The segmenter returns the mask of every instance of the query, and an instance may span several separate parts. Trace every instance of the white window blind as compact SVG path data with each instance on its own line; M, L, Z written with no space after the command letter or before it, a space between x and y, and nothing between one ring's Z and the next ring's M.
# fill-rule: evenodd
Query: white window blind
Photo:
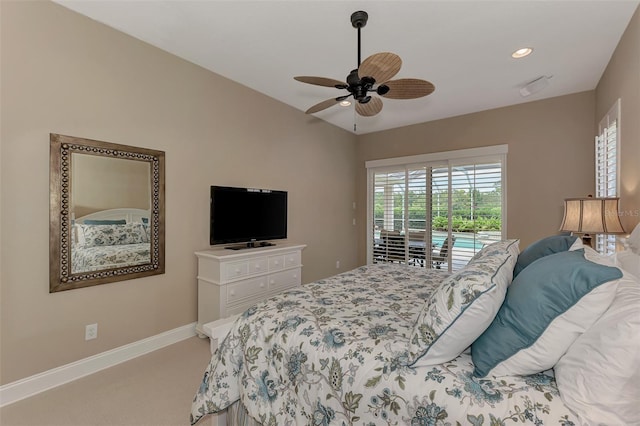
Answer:
M599 125L598 134L595 139L595 149L596 197L617 197L619 185L619 135L620 99L618 99L614 105L600 122ZM600 234L596 236L596 250L604 254L611 254L615 252L616 240L614 235Z
M488 243L501 240L505 234L504 172L506 157L506 146L501 146L504 152L494 155L464 157L464 152L451 151L451 159L447 159L447 153L434 154L432 159L427 156L406 157L396 160L395 164L376 166L380 161L367 163L369 184L368 253L369 263L391 262L403 263L414 266L456 270L466 265L473 255ZM483 153L474 149L472 153ZM389 163L397 159L389 159Z

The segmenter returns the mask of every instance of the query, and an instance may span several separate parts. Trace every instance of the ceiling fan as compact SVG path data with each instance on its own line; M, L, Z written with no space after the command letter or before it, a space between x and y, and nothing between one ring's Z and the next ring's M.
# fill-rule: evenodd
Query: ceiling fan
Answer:
M306 113L311 114L321 111L346 100L352 96L356 102L355 109L359 115L367 117L376 115L382 110L383 104L381 98L370 95L375 94L390 99L413 99L429 95L435 90L435 86L430 82L425 80L410 78L391 80L400 70L402 62L399 56L390 52L377 53L370 56L361 63L361 29L367 24L368 14L364 11L356 11L351 16L352 26L358 30L358 68L351 71L344 82L329 78L310 76L298 76L293 79L305 83L328 87L334 87L341 90L345 89L350 93L321 102L309 108Z

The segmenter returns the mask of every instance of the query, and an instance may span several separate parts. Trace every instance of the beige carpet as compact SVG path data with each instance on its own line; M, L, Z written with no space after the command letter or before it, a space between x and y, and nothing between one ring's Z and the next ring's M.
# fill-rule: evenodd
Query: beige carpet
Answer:
M32 426L74 425L81 426L132 426L136 425L161 426L180 426L189 424L191 402L197 390L210 357L209 340L193 337L186 340L105 370L4 407L0 409L0 425L5 426L27 425Z

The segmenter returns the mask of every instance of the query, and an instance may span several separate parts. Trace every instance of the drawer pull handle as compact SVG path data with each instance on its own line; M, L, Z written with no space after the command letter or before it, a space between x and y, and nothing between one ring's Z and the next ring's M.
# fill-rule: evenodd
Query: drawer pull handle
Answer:
M270 284L275 284L275 280L270 280Z
M235 291L233 290L231 290L230 293L231 296L235 296Z
M259 286L261 287L259 288L264 288L265 287L265 283L263 282L261 282Z

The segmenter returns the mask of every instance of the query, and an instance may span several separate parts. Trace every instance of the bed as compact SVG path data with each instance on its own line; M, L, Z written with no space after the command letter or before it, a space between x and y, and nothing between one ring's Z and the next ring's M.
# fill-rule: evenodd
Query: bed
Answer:
M634 306L623 311L630 317L640 306L638 279L601 260L572 237L554 238L554 244L545 242L532 253L519 253L517 240L504 241L483 248L464 269L453 274L438 270L391 264L369 265L284 292L247 310L236 321L212 357L192 404L191 425L208 415L226 410L235 413L234 424L295 425L405 425L474 425L535 424L564 425L591 424L590 420L615 419L606 406L623 411L638 402L637 385L621 397L615 383L605 397L600 396L603 412L590 419L590 412L576 408L584 398L584 389L575 390L577 403L562 395L553 369L560 360L568 357L574 344L590 347L589 328L596 328L614 301ZM494 343L513 338L499 327L509 322L509 311L519 310L519 293L537 285L534 277L554 263L563 280L584 266L587 279L598 282L578 291L577 300L562 302L573 305L540 326L533 343L514 343L513 354L501 354L504 345ZM623 379L637 376L640 350L624 358ZM637 318L630 318L630 330L624 330L619 340L634 339L640 329ZM543 282L556 280L544 276L539 293L548 293L551 305L561 298ZM563 368L563 377L571 377L585 362L568 361ZM633 408L617 420L640 421ZM619 288L631 288L625 298L616 297ZM527 306L548 305L528 301ZM610 329L610 323L599 326Z
M104 210L81 217L74 220L71 256L72 273L79 273L146 264L150 262L149 211L140 209L125 208Z

